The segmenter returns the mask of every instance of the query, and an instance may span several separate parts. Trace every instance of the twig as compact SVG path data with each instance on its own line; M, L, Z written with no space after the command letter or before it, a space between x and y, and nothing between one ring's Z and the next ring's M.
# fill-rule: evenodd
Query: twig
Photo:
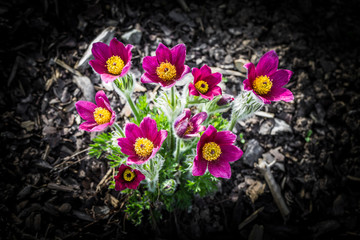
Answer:
M267 183L272 194L274 200L276 204L279 209L284 221L287 221L290 213L290 211L287 206L281 193L281 190L270 170L271 166L273 166L276 162L276 160L272 162L268 165L265 160L261 159L259 159L259 164L255 163L255 167L259 169L261 173L264 177Z
M186 0L178 0L179 3L185 12L190 12L190 10L185 1Z
M80 76L82 76L82 74L78 71L68 65L64 62L58 59L55 59L55 63L67 70L75 75Z
M110 176L114 173L114 168L110 168L101 180L96 187L96 192L99 192L104 184L108 181L107 180L109 177Z
M262 207L260 208L255 211L241 223L239 224L238 229L239 230L240 230L246 226L246 225L250 223L257 218L258 214L263 211L264 207Z

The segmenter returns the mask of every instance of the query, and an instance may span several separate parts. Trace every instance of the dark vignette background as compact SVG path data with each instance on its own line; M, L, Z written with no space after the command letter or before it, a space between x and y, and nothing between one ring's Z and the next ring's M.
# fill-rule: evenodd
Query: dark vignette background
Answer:
M187 1L191 12L186 12L178 2L162 1L61 1L53 0L25 1L1 1L0 6L0 59L1 91L0 96L1 120L0 124L2 149L0 171L0 231L2 239L76 239L155 238L164 239L177 237L183 239L216 238L235 239L360 239L360 227L360 170L359 119L360 115L359 46L359 1L296 1L280 3L276 1ZM141 42L134 49L133 69L141 74L141 59L155 49L159 41L171 46L184 42L187 47L187 64L191 67L199 67L203 64L238 71L233 60L240 59L256 62L265 51L275 49L280 57L280 68L292 69L294 75L288 87L295 95L294 103L276 103L263 109L289 125L293 133L259 135L258 131L269 126L274 127L274 120L255 117L237 126L237 131L244 133L245 145L238 143L246 152L250 143L258 142L257 151L269 157L277 157L268 153L279 147L284 169L274 168L274 174L282 189L292 213L289 223L284 224L268 189L253 204L246 192L254 181L265 182L258 172L251 167L254 159L241 160L232 165L233 175L231 180L223 181L219 193L203 199L195 198L192 211L167 214L154 226L144 217L143 225L136 227L124 219L123 206L117 207L111 204L111 196L118 197L118 193L102 188L99 193L94 190L108 169L106 161L87 158L85 152L72 160L72 164L56 168L66 157L86 148L90 141L90 134L78 131L74 103L82 98L82 94L72 80L73 74L57 65L54 59L60 59L72 68L82 56L89 43L107 26L116 26L115 36L119 37L134 27L142 32ZM245 76L227 76L226 92L236 95ZM261 206L265 207L258 217L242 229L237 226ZM100 87L100 79L87 67L78 71L90 78L96 86ZM109 96L119 112L125 104L114 95ZM303 140L310 128L313 132L309 142Z

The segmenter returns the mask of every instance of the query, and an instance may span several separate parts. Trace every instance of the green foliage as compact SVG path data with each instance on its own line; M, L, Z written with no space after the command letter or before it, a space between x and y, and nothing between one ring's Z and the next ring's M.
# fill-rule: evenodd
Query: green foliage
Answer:
M309 129L306 135L305 140L306 142L310 142L311 138L311 136L313 132L311 129Z
M221 113L216 113L212 116L211 116L209 121L208 122L209 125L213 125L218 131L225 130L228 124L228 121L222 117Z
M244 138L243 133L240 133L239 135L240 141L243 145L245 142L246 142Z
M142 220L144 210L148 210L150 209L150 205L149 192L145 191L141 194L139 190L133 190L127 189L123 191L126 194L130 194L128 201L126 205L126 208L124 212L127 214L127 218L136 226L140 224Z

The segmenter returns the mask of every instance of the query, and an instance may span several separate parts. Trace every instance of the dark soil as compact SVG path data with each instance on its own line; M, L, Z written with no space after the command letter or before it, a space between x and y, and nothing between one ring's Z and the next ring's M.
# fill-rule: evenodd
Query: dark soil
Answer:
M291 1L281 4L276 1L201 1L195 4L187 1L190 12L186 12L179 2L161 1L88 1L51 0L35 1L16 0L0 3L0 28L1 32L0 71L2 82L0 97L1 119L0 123L2 148L0 178L0 233L2 239L105 239L140 238L175 239L360 239L360 107L360 76L359 53L360 25L358 1ZM288 86L296 98L292 103L279 102L268 105L262 110L274 114L269 119L258 115L237 124L236 131L242 133L246 144L237 143L248 155L232 165L232 179L222 180L217 193L205 198L196 197L190 210L163 214L163 218L155 225L147 220L150 213L146 211L142 225L135 227L127 220L124 211L124 200L119 193L108 189L106 184L99 184L109 169L106 159L95 159L87 156L87 149L94 134L77 130L81 121L73 104L86 96L87 89L75 84L73 67L82 57L92 40L106 28L115 27L113 33L120 41L123 34L134 29L139 29L143 35L133 51L133 71L138 78L142 72L141 59L155 51L159 41L170 47L183 42L187 47L187 65L198 68L204 64L235 72L223 75L228 79L225 92L235 95L239 92L246 75L236 64L251 61L256 63L261 55L272 48L280 57L279 67L292 70L294 74ZM279 162L271 169L291 211L290 220L284 222L268 188L262 191L265 181L253 164L258 157L271 161L275 159ZM86 63L75 70L91 80L97 90L104 88L98 75ZM122 121L129 117L129 111L123 106L125 102L112 92L107 92L114 108L120 113ZM137 97L145 92L140 88ZM62 62L71 67L66 70ZM149 90L155 87L146 85Z

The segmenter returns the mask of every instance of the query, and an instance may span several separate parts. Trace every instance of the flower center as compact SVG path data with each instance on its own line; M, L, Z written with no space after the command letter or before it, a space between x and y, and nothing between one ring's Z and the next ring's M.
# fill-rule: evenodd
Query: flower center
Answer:
M138 156L146 158L146 157L150 156L153 150L154 146L152 142L149 139L145 138L137 138L135 144L134 143L135 149L135 151Z
M266 95L271 89L273 83L272 82L269 78L269 77L265 75L266 76L259 76L254 80L253 84L253 88L256 93L260 95Z
M190 123L189 123L187 128L184 134L185 135L190 133L194 128L192 124Z
M135 177L135 173L133 172L129 169L125 169L125 171L123 173L123 179L128 182L132 181Z
M157 66L156 72L159 78L160 78L165 81L169 81L173 80L176 76L176 67L170 63L168 62L162 62L158 68Z
M207 92L209 89L208 83L202 80L198 81L195 85L195 88L201 93L203 94L207 93Z
M119 75L122 71L124 67L124 61L118 56L112 56L106 61L106 65L108 72L114 75Z
M214 142L210 142L208 143L207 143L203 146L202 151L203 158L208 161L213 161L218 159L222 152L220 146Z
M96 107L94 113L94 118L97 124L102 125L100 124L104 124L110 122L111 118L112 115L110 111L106 109L101 107Z

